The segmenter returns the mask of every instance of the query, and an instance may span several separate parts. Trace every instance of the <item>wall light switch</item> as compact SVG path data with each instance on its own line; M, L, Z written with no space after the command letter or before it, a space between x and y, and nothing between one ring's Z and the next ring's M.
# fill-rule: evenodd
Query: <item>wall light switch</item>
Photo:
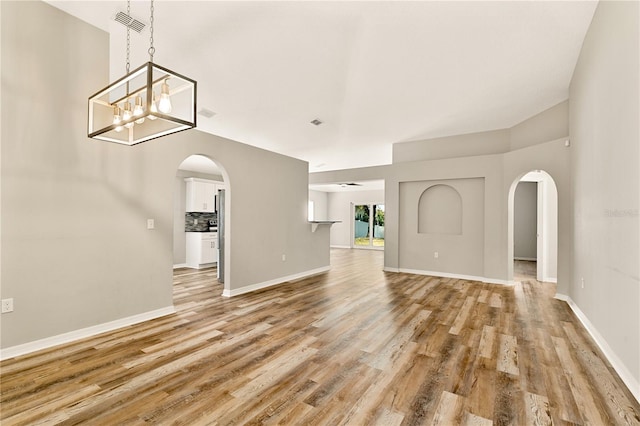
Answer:
M154 219L147 219L147 229L154 229L155 227Z
M436 250L436 252L434 252L434 258L437 258L435 259L439 258L439 254Z

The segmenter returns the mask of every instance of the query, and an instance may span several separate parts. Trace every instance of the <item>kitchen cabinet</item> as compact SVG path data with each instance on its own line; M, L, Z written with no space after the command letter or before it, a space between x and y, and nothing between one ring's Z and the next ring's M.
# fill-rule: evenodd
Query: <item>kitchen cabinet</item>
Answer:
M215 196L217 193L217 182L198 178L186 178L186 199L185 212L215 212Z
M217 232L186 232L186 262L189 267L200 269L200 268L212 266L218 262L218 239Z

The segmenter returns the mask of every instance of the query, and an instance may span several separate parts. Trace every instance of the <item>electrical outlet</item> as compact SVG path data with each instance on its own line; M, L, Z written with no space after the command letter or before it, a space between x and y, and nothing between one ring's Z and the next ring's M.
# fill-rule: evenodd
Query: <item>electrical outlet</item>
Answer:
M147 229L154 229L155 227L154 219L147 219Z
M286 261L286 255L284 254L282 254L282 261Z
M439 254L436 250L436 252L434 252L434 258L437 258L435 259L439 258Z
M584 289L585 287L585 281L583 277L581 279L581 288Z
M1 313L6 313L13 312L14 308L13 303L14 305L14 301L12 297L8 299L3 299L1 302Z

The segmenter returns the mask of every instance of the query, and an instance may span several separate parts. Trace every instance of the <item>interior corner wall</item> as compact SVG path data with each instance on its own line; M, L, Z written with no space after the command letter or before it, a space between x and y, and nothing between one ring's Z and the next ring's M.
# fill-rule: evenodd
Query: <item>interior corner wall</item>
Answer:
M351 208L352 204L385 204L385 190L368 190L364 191L328 192L328 216L330 220L341 221L331 226L330 243L332 247L351 247L352 243L352 220L353 220ZM385 225L386 223L386 210L385 212ZM385 229L385 241L386 239L386 227Z
M393 158L393 163L412 162L419 161L445 159L474 156L498 154L507 152L510 148L510 129L500 129L497 130L450 136L418 141L395 143L392 148ZM538 126L533 126L536 130Z
M42 2L1 2L2 102L1 169L2 200L0 298L14 298L15 311L2 316L0 346L2 350L70 332L172 307L172 290L174 190L177 169L184 159L193 154L207 155L222 167L226 183L230 184L225 290L240 291L329 267L329 231L323 226L313 233L307 221L308 163L195 130L182 132L130 147L86 138L87 96L108 84L108 34ZM155 229L147 230L146 223L149 218L155 219ZM256 206L268 206L257 215Z
M570 128L573 168L572 178L574 183L573 202L575 212L573 264L574 277L566 291L624 365L636 383L635 395L640 395L640 294L639 202L640 194L640 132L639 125L640 110L639 59L640 45L639 14L640 2L602 1L597 7L593 20L585 38L570 86ZM584 278L584 289L580 284Z
M511 151L565 137L569 134L569 101L566 100L558 104L541 112L530 118L510 128L510 149Z

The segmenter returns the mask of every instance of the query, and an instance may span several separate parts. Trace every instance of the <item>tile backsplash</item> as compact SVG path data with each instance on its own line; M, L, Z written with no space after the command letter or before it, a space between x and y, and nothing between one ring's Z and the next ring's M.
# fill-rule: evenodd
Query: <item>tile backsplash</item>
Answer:
M217 213L190 212L186 212L185 215L185 232L200 232L209 231L210 226L209 221L212 220L217 221ZM197 220L197 224L195 223Z

